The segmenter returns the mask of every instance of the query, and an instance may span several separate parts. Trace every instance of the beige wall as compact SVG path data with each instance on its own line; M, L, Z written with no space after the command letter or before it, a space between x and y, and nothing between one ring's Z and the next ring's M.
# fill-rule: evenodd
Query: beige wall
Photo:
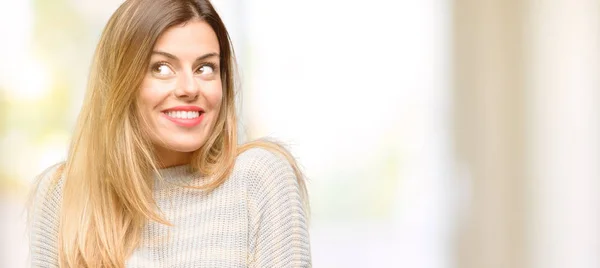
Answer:
M457 234L458 239L456 248L458 267L485 267L489 268L524 267L526 244L523 234L525 203L523 184L525 173L523 162L524 123L522 115L524 110L523 51L522 25L524 18L522 1L513 0L474 1L455 1L454 10L454 71L456 159L458 165L467 169L471 186L471 196L466 215Z
M462 268L549 267L599 267L600 227L600 98L599 67L600 1L531 1L508 0L467 1L455 0L454 5L454 45L455 149L457 165L466 171L471 186L470 198L457 232L456 248L457 266Z

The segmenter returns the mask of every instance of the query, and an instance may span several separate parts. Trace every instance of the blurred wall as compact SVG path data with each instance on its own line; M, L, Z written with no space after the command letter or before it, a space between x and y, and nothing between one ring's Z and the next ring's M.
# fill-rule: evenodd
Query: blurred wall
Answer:
M245 59L241 66L243 73L244 115L251 138L266 136L278 138L289 145L308 175L313 215L311 233L314 267L452 267L452 231L455 222L454 203L456 185L452 183L451 128L450 55L451 5L443 0L401 1L376 0L367 2L310 0L292 3L278 0L244 1Z
M600 267L599 255L600 245L600 98L599 67L600 1L523 1L489 0L485 1L454 1L454 75L456 159L460 172L457 178L466 177L470 183L470 196L457 236L457 267Z
M531 1L528 6L527 37L528 80L527 137L529 152L527 162L530 166L532 179L528 191L531 195L531 207L527 229L527 236L531 241L531 264L535 267L600 267L600 36L600 0L582 0L576 1L556 0L552 1Z
M454 126L456 161L459 172L457 179L467 180L470 185L470 196L458 229L456 250L458 267L486 267L490 268L525 267L528 247L525 235L525 217L528 209L527 186L529 182L525 163L527 148L525 148L526 100L525 70L526 56L523 27L526 16L525 1L517 0L490 0L486 1L454 1L454 87Z

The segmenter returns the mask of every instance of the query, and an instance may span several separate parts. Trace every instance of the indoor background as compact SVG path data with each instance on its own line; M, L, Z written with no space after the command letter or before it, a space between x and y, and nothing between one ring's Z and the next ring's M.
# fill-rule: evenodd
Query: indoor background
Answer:
M301 1L251 0L213 0L231 34L237 55L241 86L241 125L248 140L269 135L287 144L306 172L312 207L311 243L314 267L531 268L600 268L600 0L370 0L309 0ZM104 24L122 0L0 0L0 267L26 267L28 252L24 208L29 187L37 174L54 163L64 160L74 123L83 98L90 61Z

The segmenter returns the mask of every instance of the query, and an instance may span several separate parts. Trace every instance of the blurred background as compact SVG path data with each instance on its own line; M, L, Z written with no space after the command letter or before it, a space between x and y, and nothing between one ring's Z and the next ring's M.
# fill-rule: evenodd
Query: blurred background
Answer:
M213 0L232 36L241 75L241 125L248 139L270 135L288 144L309 177L308 185L313 209L311 235L314 267L534 268L600 268L600 0L440 0L400 1L308 0L303 1L249 0ZM26 267L28 251L24 207L31 181L46 167L64 159L75 120L83 98L90 61L103 26L122 1L116 0L0 0L0 267Z

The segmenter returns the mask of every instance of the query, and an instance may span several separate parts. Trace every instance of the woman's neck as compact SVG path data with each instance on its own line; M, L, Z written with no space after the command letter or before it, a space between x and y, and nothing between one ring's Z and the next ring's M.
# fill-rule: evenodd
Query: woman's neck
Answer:
M158 164L160 169L176 166L188 164L191 162L191 157L194 152L179 152L157 146L155 151L157 155Z

